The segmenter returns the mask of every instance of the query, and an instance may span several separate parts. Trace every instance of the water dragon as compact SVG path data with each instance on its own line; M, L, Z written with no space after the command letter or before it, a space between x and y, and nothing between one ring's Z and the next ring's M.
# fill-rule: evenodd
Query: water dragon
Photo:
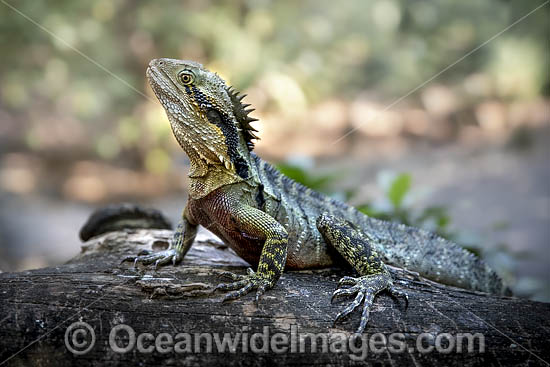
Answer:
M213 232L256 270L249 268L246 275L229 273L233 281L217 285L216 289L225 292L224 301L237 299L252 291L256 291L256 302L266 291L275 286L283 271L327 267L337 264L347 264L358 272L356 277L344 276L332 296L356 296L336 317L335 322L362 305L362 314L357 332L364 332L375 296L382 291L387 291L393 296L407 296L395 286L386 264L402 267L435 281L472 290L501 294L507 289L497 274L480 259L457 245L431 232L397 223L378 220L367 216L351 206L303 186L284 175L253 152L257 131L250 124L257 120L251 117L249 105L242 102L244 96L231 87L217 74L206 69L197 62L163 58L150 61L146 74L152 89L165 110L175 137L189 158L189 198L168 250L126 257L136 263L162 265L179 263L193 244L199 224Z

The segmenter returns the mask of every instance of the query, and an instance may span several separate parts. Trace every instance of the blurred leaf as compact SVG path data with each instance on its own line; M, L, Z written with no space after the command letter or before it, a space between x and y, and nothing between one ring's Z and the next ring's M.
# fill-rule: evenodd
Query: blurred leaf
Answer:
M375 209L369 204L361 204L363 205L356 206L356 209L370 217L385 220L389 220L391 219L391 215L387 213L379 211Z
M298 166L284 163L280 163L276 165L278 170L288 177L300 183L305 186L317 191L321 191L327 193L329 187L333 182L337 180L338 175L334 174L328 175L319 175L315 176L308 172L304 169Z
M421 214L415 222L419 225L424 223L429 220L433 219L439 230L440 229L444 229L450 222L450 218L447 212L447 208L438 206L426 207Z
M408 173L403 173L396 177L396 178L392 183L388 191L387 196L392 203L395 208L400 208L404 198L407 193L410 189L411 181L411 177Z
M357 190L355 189L346 189L348 190L344 190L343 195L345 201L347 202L351 200L356 194Z

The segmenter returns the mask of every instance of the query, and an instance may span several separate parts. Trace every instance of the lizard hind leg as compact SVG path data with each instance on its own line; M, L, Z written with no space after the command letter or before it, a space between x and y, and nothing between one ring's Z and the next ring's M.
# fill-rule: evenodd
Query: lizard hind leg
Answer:
M337 315L334 323L352 312L363 303L361 320L357 332L362 333L366 326L375 296L383 290L388 290L393 297L400 295L407 298L405 293L394 288L391 276L373 245L375 240L368 235L357 230L354 225L346 221L324 213L317 220L317 227L327 243L334 247L354 269L361 275L356 278L347 276L342 278L339 283L339 288L334 292L331 300L341 296L350 296L355 295L355 299L342 311ZM345 289L341 286L350 286Z

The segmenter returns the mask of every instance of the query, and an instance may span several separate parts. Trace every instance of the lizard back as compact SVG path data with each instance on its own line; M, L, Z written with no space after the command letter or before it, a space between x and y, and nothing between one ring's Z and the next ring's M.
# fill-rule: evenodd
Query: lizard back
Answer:
M416 272L434 281L469 289L507 295L509 291L498 275L481 259L454 243L432 232L393 222L384 221L369 217L347 204L306 187L285 176L271 165L252 153L264 191L264 196L274 195L278 203L265 205L258 207L274 217L286 228L289 234L289 252L290 268L316 267L329 266L335 263L342 263L339 255L326 244L316 226L316 219L325 212L348 221L368 237L387 263Z

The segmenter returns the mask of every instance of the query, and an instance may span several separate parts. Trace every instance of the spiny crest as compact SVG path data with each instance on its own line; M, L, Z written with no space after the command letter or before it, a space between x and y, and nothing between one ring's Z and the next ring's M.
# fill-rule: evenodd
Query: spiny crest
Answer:
M236 118L238 122L247 146L249 151L252 151L254 147L253 139L258 140L260 138L253 133L259 131L254 128L249 124L259 119L251 117L248 115L256 109L252 109L254 108L247 109L251 104L243 104L242 101L246 94L239 95L241 94L231 86L227 90L228 94L230 97L233 107L233 111Z

